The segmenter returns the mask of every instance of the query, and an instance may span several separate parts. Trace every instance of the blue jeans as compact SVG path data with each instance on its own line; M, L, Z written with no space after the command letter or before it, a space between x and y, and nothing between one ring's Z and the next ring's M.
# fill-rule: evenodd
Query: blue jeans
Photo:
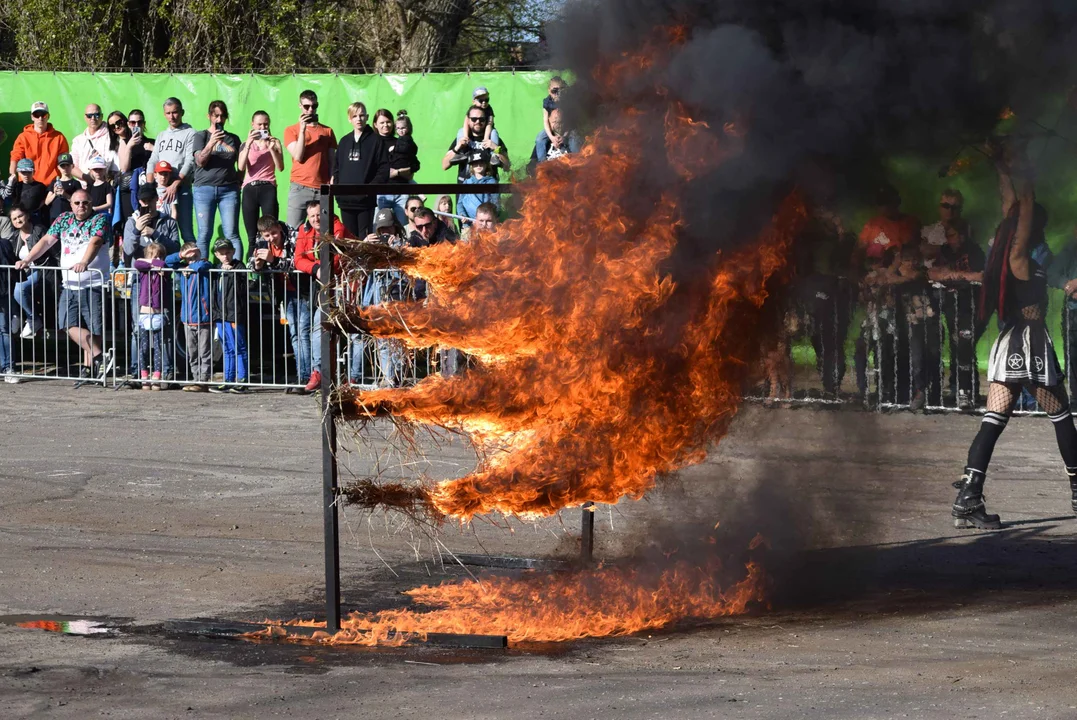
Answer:
M219 337L223 346L224 381L228 383L239 381L248 382L248 358L246 342L246 330L243 324L223 322L217 322L217 328Z
M380 371L379 385L386 387L400 387L403 382L404 358L404 349L401 341L394 339L375 338L375 342L379 359Z
M137 327L137 334L139 351L138 356L138 372L146 371L161 372L164 377L166 339L165 335L168 330L167 316L165 313L147 314L139 316Z
M0 371L5 373L12 371L12 364L10 338L10 324L9 309L7 298L0 297Z
M196 242L197 238L194 227L193 220L193 200L192 189L189 184L181 184L176 196L175 202L177 214L177 222L179 227L182 243Z
M547 160L547 156L552 144L551 140L543 129L536 138L536 154L538 162L543 162ZM565 140L564 147L572 154L578 153L582 147L575 134L570 134Z
M235 246L235 257L240 259L244 257L242 245L238 233L239 193L238 185L225 186L196 186L192 187L195 211L198 222L198 232L197 243L204 259L210 259L210 244L215 231L216 213L220 211L223 236Z
M311 354L312 360L312 369L320 371L321 367L322 321L322 312L319 306L315 311L312 323L312 331L311 336L312 350Z
M350 349L349 370L348 374L350 382L359 384L363 382L365 374L365 364L366 360L365 356L367 341L365 335L361 334L349 334L350 344Z
M403 227L407 227L408 221L405 209L407 199L409 195L404 194L400 195L381 195L377 196L377 208L388 208L392 209L398 223Z
M30 274L26 280L14 283L14 298L16 302L22 309L27 319L32 319L32 326L35 331L41 330L44 324L42 309L44 290L44 273L39 270L32 270Z
M305 384L309 379L311 371L312 354L311 339L311 313L310 304L308 300L291 291L286 294L286 301L285 308L292 348L295 355L299 382Z

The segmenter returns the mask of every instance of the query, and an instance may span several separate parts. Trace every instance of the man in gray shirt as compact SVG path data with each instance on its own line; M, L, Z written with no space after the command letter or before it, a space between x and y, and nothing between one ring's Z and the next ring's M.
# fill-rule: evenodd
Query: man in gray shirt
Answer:
M181 101L175 98L169 98L164 102L163 111L169 127L158 135L153 152L147 165L147 177L153 177L153 169L160 160L167 161L174 169L172 182L165 188L163 199L166 203L175 203L179 228L184 243L197 241L193 223L193 199L191 185L194 166L193 147L194 129L183 121L184 110Z

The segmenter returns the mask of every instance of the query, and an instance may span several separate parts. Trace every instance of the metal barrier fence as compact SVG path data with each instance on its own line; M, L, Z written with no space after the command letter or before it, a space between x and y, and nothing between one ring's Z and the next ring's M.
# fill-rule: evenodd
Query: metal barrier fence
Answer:
M839 404L858 401L876 409L922 409L934 411L982 410L981 376L976 346L988 327L976 321L980 282L914 283L903 285L862 285L840 277L812 277L794 283L777 344L766 349L763 384L748 395L751 399L801 403ZM1034 400L1030 396L1020 401L1017 412L1037 412ZM811 355L802 351L810 345L815 357L814 373L806 369ZM847 372L850 358L854 372ZM795 353L801 364L792 362Z
M301 389L319 366L321 325L318 283L300 271L254 271L248 268L225 269L202 264L176 268L119 268L106 277L98 271L83 292L64 290L65 271L52 265L20 271L11 266L0 266L0 372L7 382L46 379L162 389L187 384L217 391L241 392L247 388ZM342 375L354 384L370 387L413 383L444 366L447 351L406 352L401 344L355 333L337 355ZM416 289L397 271L378 270L351 286L346 300L361 303L415 297ZM77 341L89 336L91 351L83 351ZM97 367L83 371L94 354L100 359Z

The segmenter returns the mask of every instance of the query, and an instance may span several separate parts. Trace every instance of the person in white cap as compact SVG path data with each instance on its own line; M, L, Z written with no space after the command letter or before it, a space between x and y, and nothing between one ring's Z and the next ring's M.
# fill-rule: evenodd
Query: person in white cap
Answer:
M99 105L92 103L86 106L84 115L87 128L84 132L75 137L72 143L71 154L75 163L74 175L90 183L89 166L90 160L96 157L104 158L108 171L115 173L119 172L117 161L117 147L113 147L112 136L108 127L103 121L103 114Z
M46 103L39 101L33 103L31 109L31 124L27 125L14 141L10 157L9 174L13 179L16 173L16 166L19 160L28 159L34 162L34 179L48 186L56 179L58 173L57 162L60 155L69 152L68 141L64 135L55 129L49 121L49 109Z

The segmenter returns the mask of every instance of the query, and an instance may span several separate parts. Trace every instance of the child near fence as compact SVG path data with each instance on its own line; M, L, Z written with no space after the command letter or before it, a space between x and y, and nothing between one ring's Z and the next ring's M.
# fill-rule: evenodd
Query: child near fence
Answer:
M244 265L235 262L235 248L231 242L222 238L215 243L213 251L221 266L216 285L218 316L216 326L219 339L223 346L224 384L210 387L210 392L239 394L247 391L243 383L248 382L248 355L246 341L246 324L248 313L248 292L245 272L231 272L242 270Z
M138 273L138 302L139 306L138 349L138 366L142 390L161 390L165 321L164 309L165 289L165 278L162 271L165 267L165 248L162 244L154 242L144 246L143 257L133 261L133 267Z
M175 270L180 283L181 295L180 322L184 325L187 355L192 383L184 386L183 390L189 392L205 392L212 376L212 328L210 274L210 263L201 257L201 252L194 242L183 244L179 252L168 256L165 261L166 266Z

